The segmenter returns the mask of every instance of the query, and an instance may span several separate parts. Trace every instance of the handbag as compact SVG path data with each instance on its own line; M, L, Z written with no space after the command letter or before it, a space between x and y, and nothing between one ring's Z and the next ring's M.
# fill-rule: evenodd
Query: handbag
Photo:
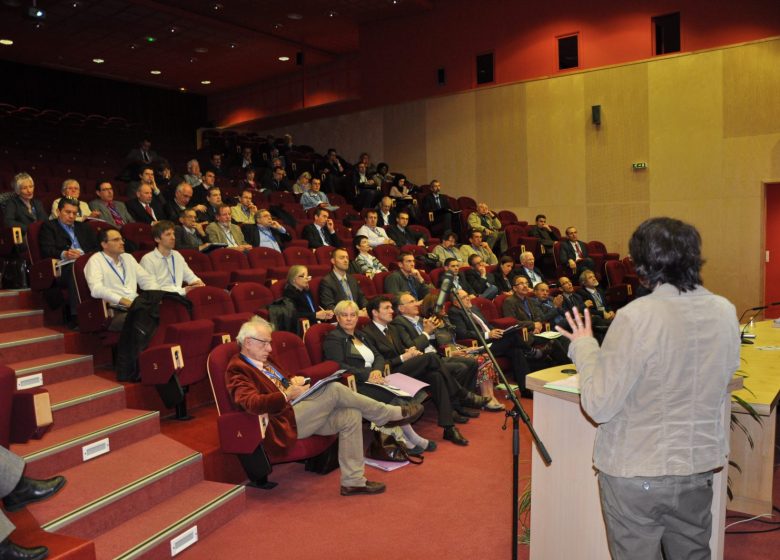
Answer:
M423 462L424 458L416 455L411 456L403 445L398 442L393 435L386 434L372 429L372 440L366 453L366 457L375 460L393 462L402 462L407 461L413 464L419 465Z

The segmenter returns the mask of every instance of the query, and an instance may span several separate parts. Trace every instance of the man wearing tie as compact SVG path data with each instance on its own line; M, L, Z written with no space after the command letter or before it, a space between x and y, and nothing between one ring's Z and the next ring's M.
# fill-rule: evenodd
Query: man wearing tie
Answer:
M527 251L521 254L520 259L522 267L519 273L524 276L529 280L529 284L532 288L544 281L541 271L537 268L535 268L535 258L533 253Z
M335 231L333 220L329 216L329 210L321 208L315 211L313 218L314 223L306 225L302 231L302 237L308 241L309 248L314 249L323 246L341 247L341 243Z
M421 300L429 293L433 286L426 282L420 271L415 268L415 258L413 253L406 251L402 251L398 257L399 269L389 274L384 281L384 289L386 293L397 294L401 292L410 292L416 299Z
M368 302L354 277L348 273L350 261L348 253L345 249L339 248L333 251L331 258L333 269L321 281L319 287L319 297L321 308L332 310L338 302L345 300L355 301L359 307L361 317L366 315L365 309Z
M431 193L422 200L422 209L428 215L430 228L432 232L439 233L453 229L452 217L447 197L440 193L441 185L439 181L434 179L430 184ZM460 225L458 222L455 227L460 231Z
M584 302L585 307L589 309L592 317L600 317L609 324L615 316L615 312L610 309L606 299L606 293L599 287L599 283L594 273L590 270L585 270L580 277L580 284L583 288Z
M588 269L592 270L594 267L594 261L588 255L587 246L582 242L578 240L578 233L575 227L570 226L565 231L568 241L562 241L560 244L560 253L561 261L567 264L573 273L581 274L584 270Z
M161 203L153 195L152 188L145 184L140 186L136 194L136 199L127 202L127 209L131 216L138 222L142 222L152 225L158 221L165 218L165 214Z
M130 215L124 203L119 201L114 201L114 192L111 183L107 181L100 181L97 186L96 194L100 197L89 202L89 206L91 210L100 212L99 218L121 229L126 223L130 223L134 221Z
M241 251L247 251L252 249L252 246L246 243L241 230L237 225L231 223L231 207L225 204L218 206L217 215L217 221L208 225L205 231L208 237L210 243L219 243L224 244L229 248Z

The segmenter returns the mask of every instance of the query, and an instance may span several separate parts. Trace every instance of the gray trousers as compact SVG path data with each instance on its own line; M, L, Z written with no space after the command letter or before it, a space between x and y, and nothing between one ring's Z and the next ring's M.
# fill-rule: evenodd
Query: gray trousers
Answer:
M707 472L686 476L636 477L613 477L600 472L598 477L603 513L607 530L608 544L612 558L616 560L660 560L662 552L666 560L708 560L711 556L709 545L712 521L711 512L713 472Z
M399 408L382 403L354 392L343 384L333 381L317 393L293 406L299 439L315 435L329 435L338 434L339 438L338 458L340 467L342 486L364 486L366 481L364 474L364 448L362 432L362 417L372 421L379 425L383 425L389 421L400 418Z
M24 460L11 452L5 448L0 446L0 497L4 497L10 493L16 486L20 480L25 466ZM0 541L4 540L11 534L15 527L0 509Z

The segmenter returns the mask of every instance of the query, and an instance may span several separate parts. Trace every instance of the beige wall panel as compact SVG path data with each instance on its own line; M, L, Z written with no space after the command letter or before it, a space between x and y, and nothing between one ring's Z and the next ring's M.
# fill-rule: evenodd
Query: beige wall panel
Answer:
M426 101L426 115L425 132L427 140L427 147L426 151L428 176L427 180L437 179L442 182L443 192L454 197L470 195L474 192L477 184L477 168L475 138L475 92L431 99Z
M618 252L622 258L628 254L628 241L632 233L640 223L650 216L650 204L646 201L624 203L620 202L599 204L588 204L587 211L588 235L579 237L587 241L596 240L603 242L611 252Z
M585 88L584 105L586 116L584 124L586 153L586 197L588 204L647 201L649 197L649 173L632 169L632 162L649 162L649 141L647 64L635 64L584 74ZM593 124L590 110L593 105L601 105L601 126ZM598 226L589 222L589 227Z
M476 153L478 182L473 196L477 199L486 201L491 208L507 208L527 205L528 201L525 123L525 91L522 85L510 86L481 90L476 93Z
M780 132L780 104L778 100L780 93L780 41L772 40L723 50L723 98L724 136L729 137L764 134Z
M654 61L648 64L650 162L648 169L652 199L695 200L709 198L722 184L722 64L722 51L713 51L691 56L683 56Z
M415 183L425 183L429 180L426 162L425 100L416 102L385 107L383 111L384 156L382 161L388 162L391 172L397 170L401 171ZM381 161L374 158L375 163Z

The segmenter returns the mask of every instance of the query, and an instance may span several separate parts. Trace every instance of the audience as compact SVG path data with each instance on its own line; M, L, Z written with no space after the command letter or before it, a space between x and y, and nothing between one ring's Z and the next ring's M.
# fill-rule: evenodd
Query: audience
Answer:
M528 235L539 239L541 244L545 249L546 253L552 254L554 243L559 240L558 236L547 222L546 216L543 214L538 214L535 218L535 225L528 229Z
M129 213L136 222L146 223L152 225L158 221L165 218L165 212L159 200L154 197L151 186L144 184L137 189L136 198L129 200L126 206Z
M198 159L192 159L187 162L186 167L187 172L184 176L184 180L188 183L194 188L199 187L202 183L202 176Z
M584 305L590 310L591 316L601 317L604 321L609 322L615 317L615 312L610 309L607 301L606 294L599 284L598 280L592 270L584 270L580 276L580 284L584 298Z
M380 272L386 272L387 268L371 253L372 248L369 243L367 237L358 234L354 239L353 244L357 254L356 258L352 262L351 267L355 273L364 274L371 277Z
M385 226L385 231L397 246L402 247L406 245L418 245L424 247L426 243L425 236L421 233L413 231L408 227L410 218L408 213L405 209L398 212L395 225Z
M252 246L246 243L240 227L231 222L231 210L230 206L224 204L220 204L216 211L216 221L210 224L206 227L205 232L210 243L224 244L226 247L241 251L251 250Z
M433 289L433 286L425 280L420 271L416 269L415 262L415 257L413 253L405 251L401 251L397 257L399 268L385 277L384 282L384 289L385 293L398 294L402 292L410 292L416 299L421 300Z
M283 290L283 296L290 299L294 305L298 319L306 319L312 324L319 322L332 320L334 314L333 310L319 308L315 305L313 296L309 286L311 278L305 265L294 265L290 267L287 276L287 280Z
M500 258L499 265L493 272L488 275L490 283L496 286L499 292L511 296L513 281L516 275L514 259L511 256L505 255Z
M34 198L34 182L31 176L27 173L20 173L14 176L13 186L15 195L11 197L6 201L3 212L4 224L7 227L19 227L26 234L28 226L34 222L41 222L47 219L46 211L42 203L38 199Z
M397 218L395 210L393 208L393 200L389 197L385 196L380 201L378 212L378 225L387 231L388 226L395 224Z
M319 178L312 178L310 184L310 188L304 192L301 197L300 202L304 211L307 211L313 208L322 208L331 211L338 210L339 206L333 206L330 202L326 194L321 191L321 182Z
M355 301L364 316L367 303L367 299L355 278L348 273L350 262L348 253L345 249L337 248L332 252L331 261L333 268L320 282L319 289L319 300L322 308L332 310L338 302L345 300Z
M479 255L484 263L487 265L494 265L498 264L498 260L496 256L493 252L488 243L483 240L482 233L476 230L469 230L469 236L468 234L469 244L464 244L461 248L462 259L467 261L469 257L474 254Z
M253 167L248 167L243 170L244 174L244 178L238 182L237 187L242 190L248 189L254 192L258 192L262 190L262 188L256 180L256 169Z
M377 225L378 218L378 214L375 209L371 209L366 212L366 222L358 229L357 234L367 237L369 244L374 247L385 244L396 244L393 240L389 238L385 230Z
M202 223L206 222L211 223L217 221L217 212L219 207L223 205L222 197L220 188L216 186L210 186L207 191L205 209L198 213L198 221Z
M127 196L131 198L135 196L139 188L143 185L148 185L157 199L163 202L163 196L156 182L154 165L145 165L141 167L139 175L139 180L129 183L126 192Z
M502 224L494 212L490 211L488 205L481 201L477 206L477 210L470 213L467 219L468 226L471 231L477 231L481 232L483 240L495 251L502 253L506 250L506 236L501 230Z
M301 195L307 192L310 188L310 182L312 178L311 174L307 170L299 175L297 180L292 189L293 194Z
M520 259L522 265L519 271L519 274L527 278L531 287L535 287L538 284L544 281L543 275L539 269L535 267L535 258L532 252L526 251L521 254Z
M211 245L208 241L208 237L205 232L203 226L197 222L195 210L191 208L183 210L179 218L179 224L175 228L175 246L176 250L192 249L201 251L207 248Z
M93 211L98 211L98 218L121 229L125 224L135 222L122 201L114 201L114 190L112 184L108 181L99 181L96 187L96 194L99 197L89 202L89 208Z
M174 249L176 241L174 223L166 220L156 222L152 229L152 235L158 246L152 251L146 254L141 258L140 264L154 279L160 290L177 293L184 296L192 288L204 286L203 282L191 269L182 255Z
M491 282L492 278L488 275L486 266L482 258L479 254L473 253L468 257L468 267L464 270L460 270L460 281L465 291L487 299L493 299L499 294L499 288Z
M455 259L459 261L463 260L461 251L457 246L457 235L449 229L442 234L441 244L437 245L433 250L432 255L438 259L439 262L443 267L448 259Z
M302 237L308 241L308 247L314 249L323 246L341 247L341 242L336 234L334 223L329 214L328 209L320 208L314 212L312 224L307 224L302 231Z
M266 247L281 252L285 242L289 241L291 237L287 230L283 225L273 218L269 210L265 209L260 209L255 213L256 222L256 226L246 226L242 229L245 233L245 240L253 247Z
M237 224L255 224L255 216L257 209L253 201L253 191L249 189L243 189L239 198L239 203L232 207L231 212L232 221Z
M198 205L193 202L193 187L187 182L180 179L176 186L172 200L168 201L164 206L164 210L169 221L178 222L182 214L185 210L190 208L197 212L205 212L206 208L205 205Z
M453 213L450 207L448 198L441 193L441 182L435 179L430 184L431 191L421 202L422 209L428 216L432 233L436 234L445 231L460 231L460 223L458 219L453 223Z
M52 204L50 219L56 219L59 215L59 203L62 198L68 198L78 202L76 221L81 222L91 217L95 218L99 217L99 212L91 210L86 202L79 200L80 192L80 186L77 180L68 178L64 181L61 189L62 197L55 199Z
M593 260L589 258L588 251L586 244L578 240L578 233L576 227L570 226L565 231L568 240L560 243L560 255L562 263L567 263L573 274L579 275L587 269L594 270L594 264Z

